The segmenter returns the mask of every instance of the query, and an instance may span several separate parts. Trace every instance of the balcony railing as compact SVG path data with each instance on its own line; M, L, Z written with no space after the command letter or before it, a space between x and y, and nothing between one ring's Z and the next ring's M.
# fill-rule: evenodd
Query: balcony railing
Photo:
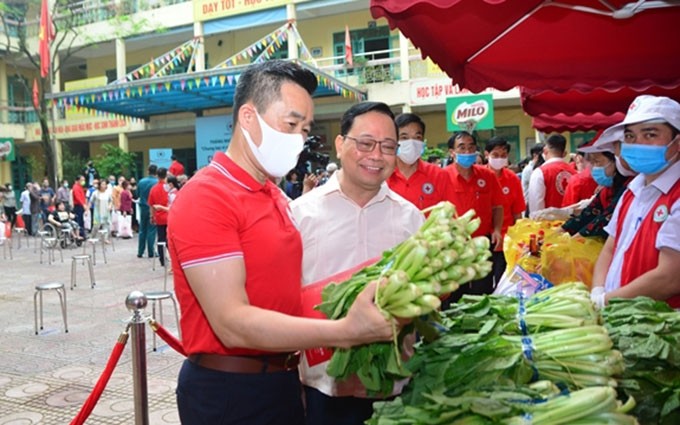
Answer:
M74 26L81 26L109 20L117 16L123 16L158 8L193 1L191 0L121 0L117 1L109 0L82 0L69 3L68 8L68 12L62 8L60 13L53 17L54 25L58 28L63 28L67 25ZM37 37L39 33L39 18L28 20L23 24L12 21L8 22L7 28L0 29L0 32L6 32L13 36L17 36L19 31L24 30L27 38L33 37Z
M20 102L17 104L7 105L7 101L0 103L0 123L5 124L26 124L38 122L38 115L32 105Z

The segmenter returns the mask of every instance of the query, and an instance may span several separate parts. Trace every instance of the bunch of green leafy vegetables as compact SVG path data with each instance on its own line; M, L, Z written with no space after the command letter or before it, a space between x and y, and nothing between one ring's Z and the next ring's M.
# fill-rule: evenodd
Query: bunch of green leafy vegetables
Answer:
M653 300L646 297L639 297L632 299L612 299L602 313L605 325L615 345L624 356L625 372L619 382L619 390L635 398L637 405L633 412L638 418L641 424L652 424L671 425L680 424L680 312L673 310L667 303Z

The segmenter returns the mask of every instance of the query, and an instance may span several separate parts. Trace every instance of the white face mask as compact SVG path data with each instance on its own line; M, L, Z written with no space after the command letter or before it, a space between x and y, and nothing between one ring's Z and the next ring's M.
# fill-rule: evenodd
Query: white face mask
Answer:
M261 128L262 140L259 147L255 145L248 131L241 127L242 131L250 149L257 160L267 173L271 176L277 178L282 177L296 165L300 153L304 146L304 139L301 133L292 133L294 134L280 132L269 126L260 116L257 112L255 112Z
M637 174L637 173L628 169L622 164L619 156L615 156L615 162L616 168L620 174L626 177L630 177L638 175Z
M488 162L491 168L495 170L500 170L508 165L508 159L506 158L490 158L489 157Z
M406 140L400 140L397 155L403 162L410 165L416 162L421 156L424 150L424 141L413 139Z

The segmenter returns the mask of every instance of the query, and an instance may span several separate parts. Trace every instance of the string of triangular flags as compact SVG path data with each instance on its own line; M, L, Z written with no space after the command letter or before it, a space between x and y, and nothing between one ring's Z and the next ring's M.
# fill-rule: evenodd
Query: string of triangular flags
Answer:
M225 68L245 63L251 63L253 57L261 51L269 49L272 53L276 50L274 46L279 49L288 36L287 30L291 23L286 23L269 34L236 53L214 67L214 69Z
M127 74L122 78L115 81L110 84L118 84L137 80L147 78L165 76L171 71L187 62L187 58L189 58L187 70L192 68L196 52L201 40L197 37L153 59L149 62L140 66Z
M75 95L62 97L57 99L53 99L53 106L70 110L87 113L81 110L95 104L109 101L113 102L133 98L140 98L146 95L167 92L176 92L199 89L200 87L233 86L237 84L241 74L225 75L218 75L197 77L187 74L186 78L182 78L174 81L169 81L162 83L149 82L148 84L140 85L135 87L113 88L95 93Z
M290 29L294 32L298 47L302 55L301 57L305 62L309 63L317 69L318 65L307 46L304 42L302 38L297 29L296 25L292 25Z

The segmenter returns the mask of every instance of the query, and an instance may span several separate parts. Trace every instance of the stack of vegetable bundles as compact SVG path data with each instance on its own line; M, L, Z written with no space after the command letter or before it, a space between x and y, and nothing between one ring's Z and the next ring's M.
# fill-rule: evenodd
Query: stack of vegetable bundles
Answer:
M376 304L387 317L414 318L414 322L420 326L427 320L426 315L431 314L440 307L440 297L455 291L459 285L487 275L491 270L489 240L485 237L471 238L472 233L479 227L480 219L474 218L475 212L471 210L457 218L454 205L449 202L441 202L432 208L429 217L417 232L405 241L384 253L380 261L359 271L343 282L326 286L322 293L322 302L318 307L329 319L337 319L346 315L357 296L371 280L379 280L375 298ZM330 376L343 380L355 373L370 394L388 394L392 392L394 382L410 375L401 363L403 338L413 332L413 326L407 326L401 330L392 343L375 343L352 348L335 350L327 370Z
M612 350L612 342L604 328L598 324L598 315L592 304L586 286L580 283L560 285L529 297L466 296L442 315L444 328L437 340L420 345L406 366L414 376L402 395L393 401L375 403L374 415L367 423L374 425L419 424L616 424L637 424L634 417L624 414L634 406L632 398L624 405L617 401L614 376L623 372L623 360L620 352Z
M653 300L646 297L638 297L634 299L612 299L602 313L606 326L616 347L624 356L625 370L618 387L621 397L632 396L636 401L636 406L632 413L636 415L642 424L676 425L680 423L680 312L673 310L667 303Z

